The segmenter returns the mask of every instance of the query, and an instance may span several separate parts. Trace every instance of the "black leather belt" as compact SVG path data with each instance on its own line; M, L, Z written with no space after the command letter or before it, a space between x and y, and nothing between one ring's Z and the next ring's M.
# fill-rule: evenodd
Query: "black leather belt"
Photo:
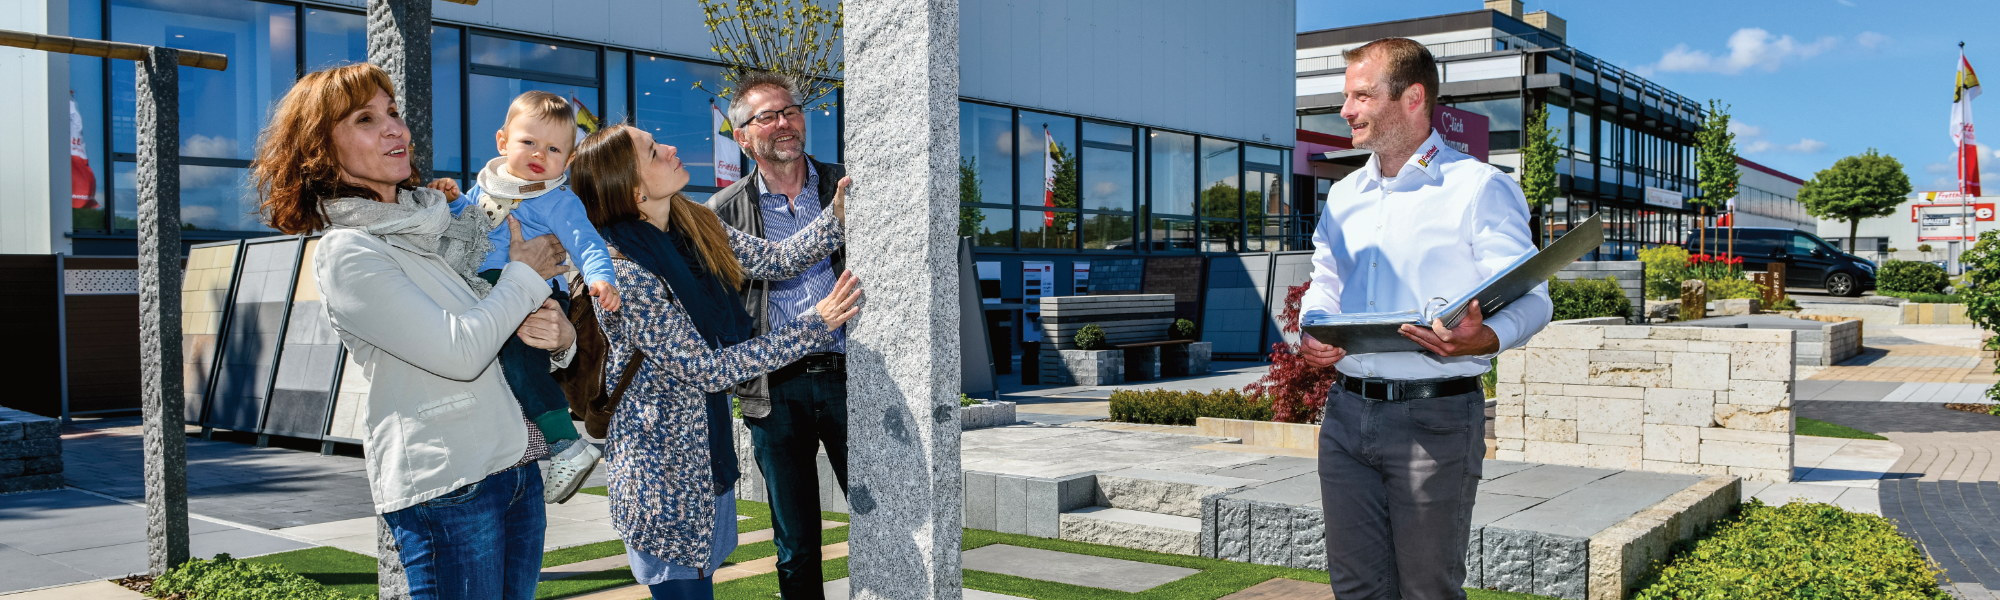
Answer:
M1480 378L1476 376L1418 380L1396 380L1347 376L1340 382L1343 388L1368 400L1393 402L1417 399L1447 397L1481 390Z
M813 373L845 370L845 354L829 352L810 353L792 364L807 373Z

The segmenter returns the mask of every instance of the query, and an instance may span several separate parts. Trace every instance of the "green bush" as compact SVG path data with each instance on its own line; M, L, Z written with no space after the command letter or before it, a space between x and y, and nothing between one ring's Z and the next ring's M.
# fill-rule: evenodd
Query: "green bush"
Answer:
M1678 299L1680 295L1680 285L1683 280L1689 255L1683 247L1669 245L1643 249L1639 253L1639 258L1644 264L1645 272L1644 293L1646 298L1657 300L1669 300Z
M1738 514L1721 522L1706 536L1677 544L1674 556L1660 571L1643 581L1633 600L1667 600L1703 598L1816 599L1854 598L1947 600L1948 596L1937 587L1936 568L1910 540L1900 535L1892 522L1879 516L1848 512L1830 504L1797 502L1776 508L1753 499Z
M982 403L982 400L973 398L962 392L960 399L960 405L962 408L971 406Z
M1551 277L1548 283L1550 296L1554 304L1554 320L1562 320L1604 317L1628 317L1633 307L1615 278L1607 277L1603 279L1579 279L1565 282Z
M1915 303L1960 304L1965 303L1964 297L1956 294L1923 293L1894 291L1878 291L1877 294L1881 296L1896 297L1905 299Z
M1713 279L1704 281L1706 287L1708 300L1762 298L1763 290L1753 282L1743 279Z
M1073 337L1073 341L1077 348L1083 350L1097 350L1106 347L1105 336L1101 327L1095 324L1088 324L1077 331Z
M212 560L195 559L174 568L156 579L146 594L153 598L177 597L183 600L348 600L348 598L300 575L275 566L238 561L227 554L219 554Z
M1770 307L1767 307L1768 310L1781 311L1795 311L1800 309L1797 303L1787 295L1781 297L1780 301Z
M1882 265L1877 276L1878 288L1883 291L1934 294L1940 293L1951 284L1949 278L1943 269L1937 265L1926 262L1891 260Z
M1177 319L1170 328L1169 335L1170 339L1183 340L1192 340L1196 338L1196 330L1195 325L1192 321L1185 319Z
M1217 389L1209 392L1154 390L1115 390L1110 398L1110 419L1115 421L1164 425L1194 425L1199 417L1268 421L1273 419L1272 400L1267 396L1251 396L1236 390Z

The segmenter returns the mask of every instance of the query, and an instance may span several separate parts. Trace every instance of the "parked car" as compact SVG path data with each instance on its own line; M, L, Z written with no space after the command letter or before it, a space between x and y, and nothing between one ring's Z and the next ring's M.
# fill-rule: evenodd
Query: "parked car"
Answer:
M1876 288L1876 264L1853 254L1842 251L1813 234L1793 229L1753 227L1734 228L1734 255L1743 258L1746 271L1768 270L1768 265L1778 261L1786 265L1786 286L1791 287L1822 288L1832 295L1853 297ZM1708 229L1706 250L1702 249L1700 231L1690 233L1684 245L1690 253L1724 254L1730 247L1728 227Z

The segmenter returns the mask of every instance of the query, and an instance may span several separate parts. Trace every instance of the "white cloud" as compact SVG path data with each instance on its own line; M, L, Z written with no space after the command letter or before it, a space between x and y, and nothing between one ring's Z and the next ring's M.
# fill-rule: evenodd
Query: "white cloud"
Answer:
M1844 6L1853 7L1859 6L1851 0L1836 0L1836 2Z
M1758 126L1750 125L1739 120L1732 119L1728 126L1729 132L1740 137L1759 137L1763 135L1763 128Z
M1840 39L1835 37L1824 37L1810 43L1803 43L1789 35L1775 36L1762 28L1743 28L1732 34L1727 42L1729 53L1725 56L1716 56L1706 51L1693 49L1687 43L1680 44L1669 50L1654 67L1661 72L1713 72L1727 74L1736 74L1752 68L1774 73L1781 64L1812 57L1833 48Z
M182 142L181 155L190 156L220 158L237 158L237 150L240 144L233 138L218 136L213 137L200 135L194 135Z
M1765 128L1732 119L1728 128L1737 138L1739 154L1752 154L1777 151L1806 154L1817 153L1826 149L1829 145L1825 142L1802 137L1797 143L1783 144L1765 139Z
M1785 146L1786 151L1798 153L1816 153L1824 150L1828 145L1824 142L1807 138L1802 138L1798 143Z
M1866 31L1857 36L1856 42L1861 47L1868 50L1874 50L1892 41L1887 36L1876 32Z

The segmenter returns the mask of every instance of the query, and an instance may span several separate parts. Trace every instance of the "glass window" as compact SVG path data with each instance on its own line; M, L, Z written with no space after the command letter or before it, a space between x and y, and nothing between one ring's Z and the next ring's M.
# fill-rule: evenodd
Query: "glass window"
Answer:
M466 177L461 173L466 171L464 155L466 143L463 126L461 77L462 33L456 28L432 27L433 75L432 98L433 132L432 140L433 170L446 173L459 173L458 177ZM469 182L460 181L462 189L470 186Z
M722 83L722 69L716 66L651 56L635 56L632 79L637 101L634 109L639 127L651 133L658 142L677 147L678 154L691 176L691 185L714 187L718 184L715 175L715 124L713 111L727 112L728 101L692 87L696 82L718 90ZM745 162L743 171L747 173L750 165Z
M1059 208L1075 209L1079 206L1075 132L1076 122L1073 118L1021 111L1017 131L1020 141L1016 156L1020 166L1017 196L1022 207L1053 206ZM1024 216L1022 223L1023 247L1028 246L1029 220Z
M1489 120L1489 142L1491 150L1518 149L1521 145L1521 133L1523 129L1523 111L1521 99L1517 97L1493 100L1453 103L1452 107L1486 116Z
M807 112L806 141L805 146L808 154L823 162L840 162L840 156L840 123L839 90L836 90L820 100L829 105ZM819 107L817 101L814 106Z
M1195 136L1163 131L1151 131L1148 138L1150 157L1149 170L1150 212L1157 214L1193 216L1194 212Z
M1276 149L1254 146L1245 146L1245 166L1254 167L1260 166L1275 169L1282 168L1281 161L1281 151Z
M73 231L106 229L107 177L110 167L107 161L105 143L108 138L104 129L104 81L105 59L83 56L70 56L67 60L69 67L71 99L79 115L80 130L72 130L72 151L80 146L84 154L85 165L72 164L71 198ZM75 0L70 3L70 35L81 38L102 39L102 3L96 0Z
M228 70L180 69L179 84L181 151L182 156L247 160L253 158L255 141L275 102L291 87L297 72L295 8L258 2L192 3L165 0L112 0L111 40L225 54L231 58ZM115 152L135 153L137 133L134 124L135 74L128 62L111 69L113 140Z
M1083 218L1083 248L1088 249L1119 250L1133 250L1137 248L1135 240L1135 219L1132 215L1106 214L1086 214Z
M478 35L472 35L470 45L471 64L592 79L597 79L597 56L593 50L564 47L558 45Z
M368 61L365 15L315 8L307 10L306 21L306 72L314 72L325 68ZM457 73L455 65L446 73Z
M1013 225L1014 211L1006 209L960 206L960 235L974 237L976 246L1010 248L1014 243L1013 237L1014 229Z
M1076 249L1076 232L1078 215L1074 213L1039 210L1019 210L1020 247L1025 248L1050 249Z
M1214 252L1233 252L1239 249L1242 225L1240 165L1239 161L1240 149L1237 143L1203 137L1200 141L1201 215L1203 222L1203 250Z
M494 134L503 127L507 110L514 98L527 91L536 90L546 91L587 107L598 106L598 90L593 87L473 74L469 76L470 120L467 128L472 132L470 136L474 171L499 156ZM697 175L693 182L699 185L703 180ZM689 163L688 167L691 173L695 171L695 165Z
M1085 146L1083 150L1083 209L1134 212L1136 195L1134 190L1135 154L1132 144L1132 129L1127 127L1085 123Z
M1323 114L1305 115L1299 117L1299 129L1344 137L1352 137L1352 129L1348 122L1337 113L1327 113Z
M628 53L620 51L607 51L605 58L605 66L604 101L603 110L598 116L601 124L610 124L622 122L630 116L630 109L627 104L630 89L627 77L628 71Z
M270 231L261 221L247 168L184 165L180 167L182 227L184 231ZM135 229L137 216L136 163L118 162L115 174L118 198L131 199L115 206L117 227L121 229Z
M1012 204L1012 181L1013 175L1011 158L1013 141L1012 111L1006 108L961 102L960 107L960 191L960 202L967 203ZM1011 225L1001 229L1009 233L1007 242L1001 245L1011 246ZM1011 224L1011 216L1003 219Z

